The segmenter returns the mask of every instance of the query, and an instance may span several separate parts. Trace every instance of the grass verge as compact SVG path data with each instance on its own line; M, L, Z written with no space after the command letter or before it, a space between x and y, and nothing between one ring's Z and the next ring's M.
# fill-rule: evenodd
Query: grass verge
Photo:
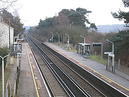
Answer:
M74 48L70 43L69 45L69 49L67 48L67 44L59 43L53 43L56 45L68 51L72 52L76 52L75 46Z
M92 61L93 60L102 64L106 65L107 63L108 62L104 59L100 57L102 56L92 55L89 57Z

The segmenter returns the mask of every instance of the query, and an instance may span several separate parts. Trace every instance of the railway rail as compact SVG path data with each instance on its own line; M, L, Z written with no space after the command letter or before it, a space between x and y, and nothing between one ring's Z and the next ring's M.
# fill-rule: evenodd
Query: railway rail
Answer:
M59 58L51 52L46 48L43 49L48 52L47 53L47 54L55 64L57 64L59 68L61 68L66 74L67 72L67 76L68 74L72 79L76 81L81 88L83 88L83 90L87 92L87 93L91 95L91 97L106 97L106 95L104 94L95 87L88 81L85 79L77 72L72 68L70 67L70 63L69 65L66 61L66 63Z
M30 46L32 51L37 64L37 66L40 70L41 74L41 76L43 76L44 81L45 79L46 86L45 86L47 90L47 91L49 94L50 95L46 97L59 97L57 96L62 97L68 97L64 90L62 88L57 81L49 69L44 62L42 58L41 53L37 48L32 42L30 39L27 39L28 42ZM41 97L43 96L45 95L41 95Z
M39 49L42 54L42 57L45 62L51 71L52 73L53 71L53 75L57 78L58 81L64 89L68 95L70 97L91 97L88 93L83 90L76 82L72 79L64 72L55 64L54 64L44 51L36 44L38 43L35 43L32 41L35 46Z
M70 60L59 54L50 48L49 48L45 45L34 39L32 40L31 38L31 42L38 48L42 55L42 57L45 62L53 74L64 89L69 96L72 97L126 97L125 95L114 89L108 85L104 83L104 82L97 78L93 75L90 73L89 73L74 63L70 61ZM109 89L111 90L108 90Z

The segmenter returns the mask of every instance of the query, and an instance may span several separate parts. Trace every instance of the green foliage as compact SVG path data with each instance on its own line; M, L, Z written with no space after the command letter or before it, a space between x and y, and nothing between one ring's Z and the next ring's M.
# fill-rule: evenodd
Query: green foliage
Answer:
M13 17L12 26L14 29L14 36L18 35L18 34L23 32L25 29L23 28L23 24L21 22L19 17L17 16L18 17Z
M70 9L71 10L65 9L63 9L60 13L59 11L59 15L63 15L67 16L70 22L70 24L81 26L85 27L86 26L85 23L86 23L90 24L89 20L88 20L86 15L89 13L91 13L91 11L87 11L86 9L82 8L77 8L76 10Z
M94 23L90 23L88 19L88 14L92 12L90 11L89 11L83 8L77 8L76 10L70 9L71 10L67 9L63 9L60 11L58 16L56 17L48 18L44 20L40 20L38 27L40 28L41 27L50 27L62 24L63 22L64 25L67 24L66 26L69 24L70 26L70 24L73 25L79 26L86 27L85 23L90 24L91 24L92 29L93 27L97 28L96 27ZM67 23L66 22L67 20Z
M59 13L59 15L63 15L61 14L68 16L70 15L70 10L68 9L62 9ZM72 11L72 10L71 9L71 11Z
M80 35L84 35L83 36L87 34L88 33L86 28L84 28L81 26L71 26L71 27L68 32L67 34L71 35L70 36L70 43L72 43L74 45L78 43L83 41L83 40L80 36Z
M53 18L47 18L47 19L43 21L44 20L40 20L39 25L39 27L52 27L53 25Z
M120 10L120 11L113 13L112 12L113 17L119 19L119 20L123 20L124 22L124 23L128 24L129 22L129 12L125 12ZM123 2L125 6L125 7L129 7L129 3L128 0L124 1L126 0L123 0Z
M91 23L90 26L91 29L96 30L97 30L97 28L95 24L96 23Z
M8 54L9 53L9 49L7 48L0 48L0 56L4 56Z
M129 3L128 0L122 0L124 4L125 7L129 7Z
M129 31L120 31L120 32L116 34L116 35L111 38L111 41L113 41L115 45L115 57L118 61L119 58L121 60L121 64L123 64L129 66L128 62L129 58L129 53L128 55L129 49Z
M126 50L126 52L129 48L129 31L121 31L113 37L112 36L112 40L115 44L115 50L116 54L124 53L121 51Z
M90 59L100 63L106 65L107 64L107 60L106 60L102 58L100 57L102 56L100 56L93 55L89 57Z
M91 11L89 11L83 8L77 8L76 11L81 14L84 15L88 14L86 13L91 13Z
M9 49L7 48L0 48L0 56L4 57L5 56L9 53ZM1 57L0 60L0 67L2 63ZM5 59L5 64L6 62L6 57Z
M112 36L112 40L115 44L115 51L116 57L117 59L121 59L122 64L129 66L128 62L129 58L128 51L129 53L129 31L121 31L113 37ZM123 20L124 22L125 24L126 22L126 26L128 26L129 20L129 12L119 11L118 12L112 13L113 17L119 19L119 20ZM129 7L129 3L128 0L123 0L123 2L125 6L125 7Z
M47 37L52 38L52 32L53 34L53 39L56 41L58 41L66 43L68 38L68 34L70 38L70 44L71 42L74 46L77 43L82 41L82 37L81 39L80 35L84 35L83 36L87 34L88 30L90 27L94 29L97 29L94 23L90 23L88 19L88 14L92 12L87 10L88 9L80 8L76 8L78 9L73 10L75 9L62 9L58 14L58 16L50 17L52 18L47 18L44 20L40 20L40 21L37 27L36 26L36 30L33 31L35 34L34 36L38 36L36 34L40 34L40 38L41 36L43 37ZM33 30L31 29L30 29L31 31ZM87 26L88 25L90 26ZM35 33L36 32L38 33Z
M123 20L124 22L124 23L128 24L129 22L129 12L117 11L119 12L113 13L112 14L114 18L118 18L119 20Z

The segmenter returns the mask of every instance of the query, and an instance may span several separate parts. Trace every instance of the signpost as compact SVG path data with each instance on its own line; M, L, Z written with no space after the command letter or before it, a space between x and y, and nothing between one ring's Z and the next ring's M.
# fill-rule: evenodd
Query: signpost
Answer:
M115 73L115 68L114 59L115 55L111 52L105 52L103 53L108 55L108 64L106 66L106 70L110 69L109 68L110 56L112 59L112 72Z
M107 55L112 58L112 72L115 73L115 64L114 63L115 59L114 50L115 46L113 42L107 39L106 41L112 44L112 52Z

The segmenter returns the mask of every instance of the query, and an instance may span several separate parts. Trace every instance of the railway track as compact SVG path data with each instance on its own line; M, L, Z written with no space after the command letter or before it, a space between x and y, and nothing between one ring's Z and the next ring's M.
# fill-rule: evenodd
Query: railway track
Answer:
M67 72L67 76L68 74L73 80L77 82L80 87L83 88L84 91L91 95L91 97L106 97L106 95L105 95L95 87L87 80L85 79L81 76L80 75L79 73L74 70L74 69L70 67L68 63L66 63L59 58L51 52L46 48L43 46L44 50L48 53L47 54L55 64L57 64L59 68L61 68L66 74Z
M47 55L38 45L36 45L38 44L33 42L38 49L39 49L42 54L42 57L45 62L51 71L52 73L53 71L53 74L61 85L68 95L70 97L91 97L88 93L83 90L77 83L64 72L53 62L51 60Z
M48 93L49 93L49 96L47 97L68 97L64 90L62 88L57 81L49 69L46 65L46 64L42 58L41 52L37 49L37 48L32 42L30 39L27 39L28 42L34 55L37 65L40 70L41 74L43 77L43 78L45 81ZM43 96L45 95L41 95L41 97Z
M75 64L71 62L67 59L58 54L54 51L38 41L34 39L33 40L33 41L31 40L33 43L39 50L42 54L42 57L45 62L46 63L53 74L64 89L68 95L68 96L73 97L127 97L125 96L112 88L110 89L114 91L113 92L104 88L110 88L107 86L105 87L105 83L104 86L100 82L98 85L98 80L97 78L95 83L94 79L95 81L95 77L93 78L90 76L92 74L86 73L83 69L79 67ZM91 82L92 80L93 79L93 82ZM89 75L85 75L88 74L90 74ZM97 84L96 86L94 85ZM97 86L100 85L99 87ZM101 90L104 89L105 89L105 90Z
M69 92L73 92L71 93L72 95L74 92L76 96L74 97L105 97L105 95L103 94L89 83L89 82L84 79L77 73L69 67L62 61L55 56L51 53L45 48L43 47L45 46L42 46L43 48L39 47L40 44L38 43L34 44L38 46L38 47L41 51L42 53L44 48L45 54L41 57L44 57L45 56L46 58L46 55L50 57L49 59L47 56L48 60L49 66L50 69L54 68L55 69L51 71L54 72L55 72L56 75L55 76L59 78L57 78L59 82L64 88L65 89L68 87L69 87L71 88L69 89L64 91L68 92L68 93L66 94L70 94L70 93ZM80 91L81 89L82 94L80 94L77 88L79 88ZM64 84L71 84L68 86L66 88L66 85L62 85ZM76 87L72 87L70 86L74 86L73 83L75 84ZM70 81L71 82L67 81L69 77ZM63 82L63 84L60 81L62 80ZM54 67L53 64L56 64ZM58 74L61 74L59 75L57 75L57 74L58 71ZM65 70L62 69L65 68ZM62 71L63 73L63 74L61 73ZM61 76L61 78L58 77ZM83 94L84 92L85 94L85 95ZM56 65L56 69L55 67ZM71 95L69 96L71 97ZM54 56L51 56L52 55ZM62 64L64 65L61 65ZM65 76L67 77L64 77Z

